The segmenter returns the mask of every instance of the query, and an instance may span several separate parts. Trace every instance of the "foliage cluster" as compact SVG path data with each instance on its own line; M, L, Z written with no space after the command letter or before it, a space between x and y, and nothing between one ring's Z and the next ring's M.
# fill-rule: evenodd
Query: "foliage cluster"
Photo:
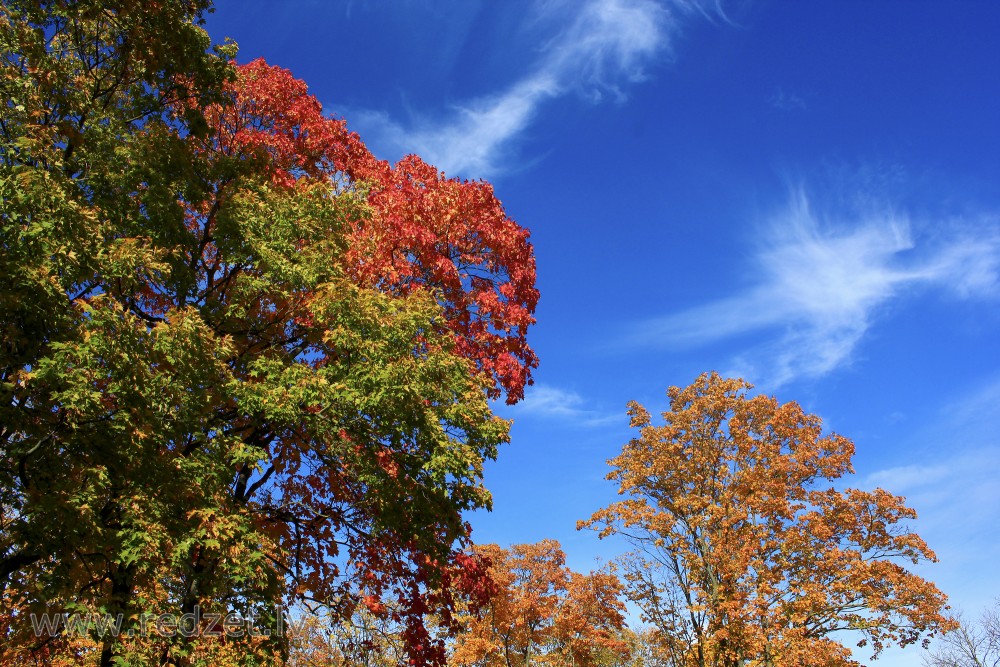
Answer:
M391 614L405 630L407 657L419 663L441 661L443 645L428 638L422 618L433 608L448 616L456 591L477 598L486 569L463 551L470 534L461 512L491 505L481 467L508 438L508 424L491 414L489 398L520 399L536 360L525 339L538 295L529 233L507 217L488 184L451 180L413 156L393 166L375 159L343 123L323 116L318 102L288 72L259 61L236 67L231 44L213 48L200 23L208 2L5 0L0 11L2 118L0 125L0 322L0 585L15 622L3 643L36 654L54 647L27 634L26 614L60 610L124 615L131 630L142 614L236 611L275 624L285 605L301 600L344 613L387 597L397 602ZM190 663L203 649L183 637L136 648L107 636L100 642L98 663ZM247 664L267 660L285 648L275 640L245 643L234 657Z

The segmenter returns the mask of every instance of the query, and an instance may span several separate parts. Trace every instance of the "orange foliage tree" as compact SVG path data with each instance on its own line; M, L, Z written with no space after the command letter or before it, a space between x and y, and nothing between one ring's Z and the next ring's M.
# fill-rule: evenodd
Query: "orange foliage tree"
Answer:
M674 638L666 635L658 628L651 626L645 626L634 630L627 628L622 636L628 644L629 650L628 661L622 664L628 667L685 667L682 652L676 650L674 644Z
M556 540L544 540L538 543L515 545L508 550L495 545L477 546L476 553L492 562L490 573L498 590L482 614L467 616L464 632L459 635L450 663L457 665L476 665L484 667L526 667L534 663L583 667L607 663L627 652L627 646L621 639L624 606L621 600L622 584L615 575L599 571L585 575L571 571L565 564L565 554Z
M389 617L374 614L363 605L358 605L351 613L330 613L318 615L306 609L298 610L290 630L289 655L284 667L391 667L409 663L402 633L406 630Z
M669 388L670 408L661 427L653 425L649 414L639 403L630 403L631 425L640 431L610 463L614 469L608 476L627 498L599 511L579 526L598 529L601 536L620 535L636 548L621 559L630 598L640 606L646 619L671 639L672 665L720 666L809 666L856 665L849 650L831 636L841 631L857 631L876 656L889 644L909 645L954 625L945 615L945 596L931 583L911 573L899 563L937 560L923 540L900 523L916 516L900 497L883 490L834 489L829 482L852 472L853 442L844 436L822 433L822 421L793 402L781 404L773 397L747 395L753 385L713 373L700 376L689 388Z

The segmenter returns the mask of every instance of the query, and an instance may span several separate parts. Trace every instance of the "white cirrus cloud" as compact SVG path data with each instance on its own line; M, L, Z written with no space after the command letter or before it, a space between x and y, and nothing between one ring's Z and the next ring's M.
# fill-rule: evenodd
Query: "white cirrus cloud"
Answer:
M916 510L918 519L906 522L909 529L919 534L936 553L939 562L918 564L899 563L932 582L948 596L952 611L963 610L973 617L1000 593L1000 572L995 565L1000 559L1000 543L996 532L997 509L1000 503L1000 379L995 376L941 403L938 409L925 412L915 433L900 429L899 436L906 451L906 464L888 467L864 474L858 486L864 489L880 487L906 498L906 505ZM879 659L879 664L910 665L915 663L914 648L890 647ZM859 660L868 656L856 650Z
M626 424L628 419L623 414L604 414L586 407L586 402L578 393L543 384L536 384L526 390L525 399L511 410L514 415L523 414L538 418L571 421L583 427L593 427L617 423Z
M907 522L909 528L921 536L935 553L939 561L907 567L936 584L948 597L953 611L963 610L974 616L1000 593L1000 578L996 567L1000 554L1000 543L996 538L997 508L1000 504L1000 448L994 437L994 444L971 448L949 443L935 460L925 460L920 463L885 469L866 476L863 488L882 487L892 493L905 496L907 505L917 510L917 520ZM878 663L913 665L913 650L892 649Z
M820 377L850 360L852 353L882 308L897 298L922 288L944 289L961 298L994 297L1000 293L1000 232L995 219L989 224L966 225L951 223L937 226L954 230L917 242L907 218L890 212L875 214L848 221L830 221L814 213L806 194L799 190L765 228L753 258L753 281L734 295L667 316L640 323L629 337L633 344L691 348L754 333L769 333L766 343L751 347L731 360L736 372L775 387L800 377Z
M907 464L879 470L864 476L864 488L879 486L906 497L908 505L917 510L918 518L914 526L935 550L942 561L932 568L937 571L935 578L958 606L974 612L1000 592L1000 572L994 567L1000 556L1000 545L995 528L1000 497L1000 380L995 377L978 388L941 405L923 431L907 438L911 454Z
M651 0L588 0L584 2L552 2L542 10L547 16L571 14L563 29L542 48L532 69L504 90L453 106L443 119L426 117L404 124L382 112L351 110L352 126L360 127L371 144L398 155L415 152L445 172L476 178L491 177L504 170L504 158L508 156L512 141L528 128L545 102L577 91L597 102L606 95L620 100L624 97L622 85L643 80L645 68L652 59L667 49L679 26L679 15L700 8L700 3L684 0L673 0L667 4Z
M780 87L768 98L768 103L775 109L786 112L793 111L804 111L807 107L805 100L800 96L794 93L789 92Z

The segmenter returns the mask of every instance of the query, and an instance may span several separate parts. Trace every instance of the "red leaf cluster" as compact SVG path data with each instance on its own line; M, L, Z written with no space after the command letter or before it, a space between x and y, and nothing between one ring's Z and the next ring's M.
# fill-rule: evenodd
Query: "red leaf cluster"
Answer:
M231 89L236 102L209 115L220 151L235 156L259 155L274 184L288 188L320 178L367 191L368 215L352 221L344 267L360 284L399 294L418 289L434 290L455 337L457 352L475 363L478 369L491 379L490 396L496 398L505 391L508 404L521 400L538 358L525 340L538 299L535 262L528 231L509 218L489 183L450 178L412 154L393 165L375 158L345 122L324 116L321 105L290 72L259 59L238 67L239 76Z

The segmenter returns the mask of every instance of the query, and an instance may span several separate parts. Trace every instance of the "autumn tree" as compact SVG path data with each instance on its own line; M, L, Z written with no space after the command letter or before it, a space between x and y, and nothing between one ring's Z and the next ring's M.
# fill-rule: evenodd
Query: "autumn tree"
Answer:
M628 661L622 664L628 667L686 667L683 658L683 651L678 650L675 636L665 634L658 628L651 626L646 626L633 630L629 628L623 634L629 650Z
M862 634L859 646L868 646L876 656L889 644L908 645L953 626L945 614L945 596L932 584L908 571L903 564L936 559L922 539L905 528L905 521L916 517L903 499L884 490L835 489L832 482L852 472L853 443L841 435L823 434L821 420L793 402L781 404L773 397L749 395L751 384L713 374L702 375L688 388L669 388L670 410L663 414L664 425L654 425L648 412L636 402L629 405L632 426L640 431L610 463L610 475L626 498L599 511L580 525L598 530L601 536L619 535L635 548L620 560L630 597L641 607L645 619L670 639L671 664L707 667L747 665L804 666L856 665L848 649L834 639L845 630Z
M481 467L507 439L508 424L491 414L489 398L519 399L537 361L525 339L538 296L529 233L508 217L487 183L452 180L412 155L394 166L375 159L342 121L326 118L301 81L260 61L236 67L233 46L214 49L200 22L208 1L144 2L129 0L4 0L0 13L0 194L0 595L17 603L1 624L10 643L42 652L52 638L34 638L24 621L29 612L81 611L124 615L126 631L144 614L239 611L274 630L288 603L303 599L346 618L360 605L398 625L408 659L420 664L444 661L444 644L427 633L423 618L436 610L446 627L456 592L478 597L486 570L463 550L471 532L461 513L490 505ZM96 665L129 659L191 665L209 649L196 639L151 637L146 643L99 637ZM226 653L233 664L271 662L286 649L278 636Z
M544 540L538 543L514 545L509 550L493 545L476 546L476 553L489 559L491 576L497 590L482 613L466 615L464 631L457 638L451 661L453 665L475 665L485 667L527 667L533 664L560 665L582 667L608 664L628 650L620 635L624 622L620 582L612 573L597 571L586 575L571 571L565 564L565 554L556 540Z
M391 615L376 615L363 605L359 605L349 614L314 613L307 609L300 609L293 622L293 631L290 636L288 667L390 667L406 663L407 658L400 627L392 621Z
M625 607L622 603L623 594L622 585L617 575L606 571L595 571L586 575L571 571L565 595L554 619L551 646L552 658L549 663L577 667L608 667L619 664L628 655L629 647L622 637Z
M991 607L983 612L977 622L958 617L958 626L954 629L935 641L935 646L929 655L923 657L923 666L928 667L1000 667L1000 598Z

